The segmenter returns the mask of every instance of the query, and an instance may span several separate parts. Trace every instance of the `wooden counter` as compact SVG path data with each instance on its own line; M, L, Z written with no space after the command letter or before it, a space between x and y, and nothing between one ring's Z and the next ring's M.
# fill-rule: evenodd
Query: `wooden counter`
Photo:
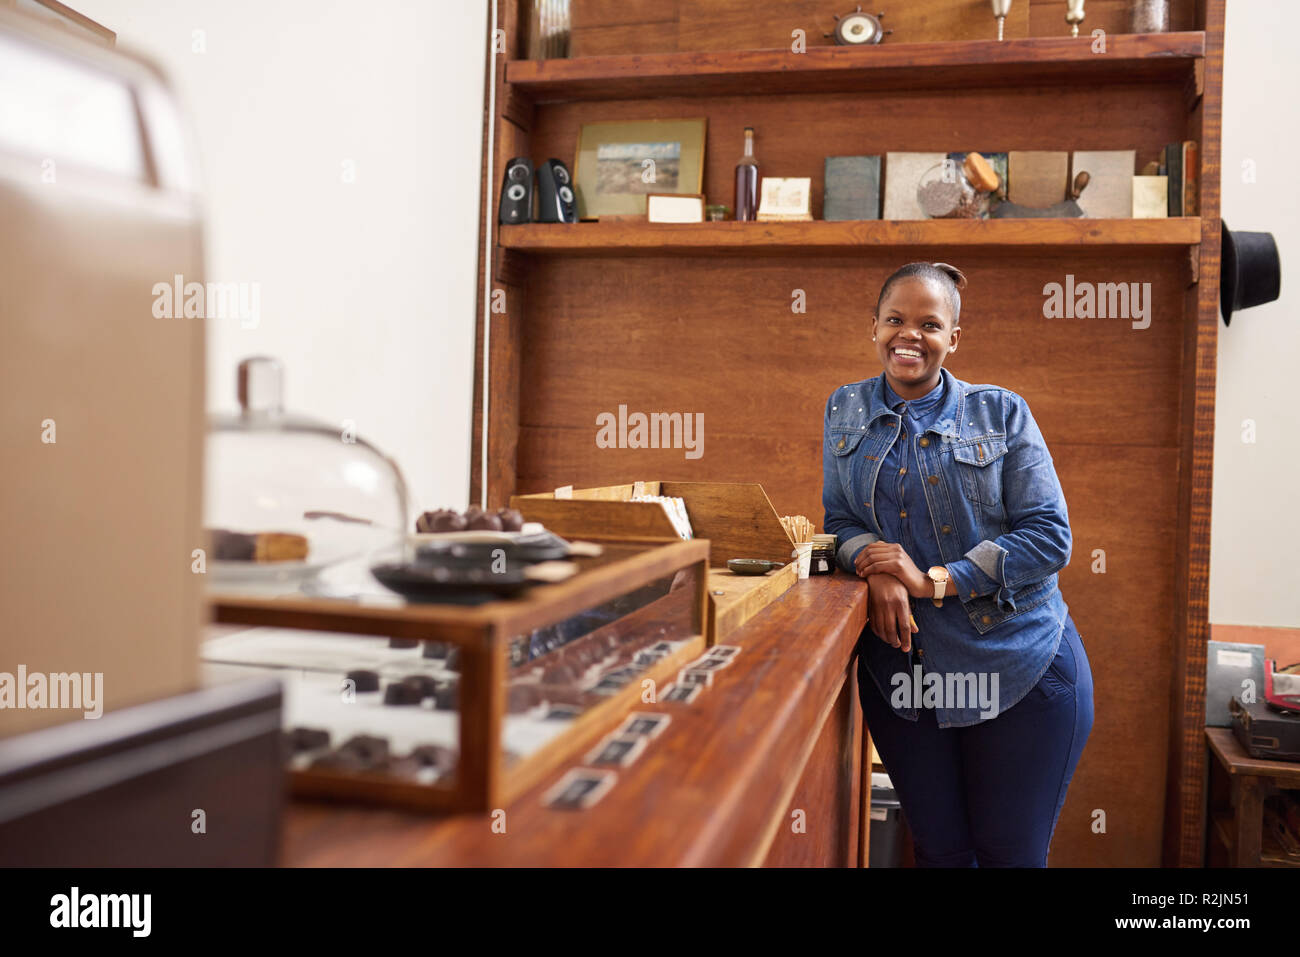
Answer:
M851 660L856 641L866 621L865 583L840 573L799 582L727 639L744 650L691 705L662 704L636 709L670 712L674 720L632 767L620 771L617 785L594 807L581 813L543 808L538 799L572 764L552 774L504 810L504 834L501 813L434 817L394 811L296 801L287 807L282 862L294 866L631 866L858 865L860 858L862 724Z

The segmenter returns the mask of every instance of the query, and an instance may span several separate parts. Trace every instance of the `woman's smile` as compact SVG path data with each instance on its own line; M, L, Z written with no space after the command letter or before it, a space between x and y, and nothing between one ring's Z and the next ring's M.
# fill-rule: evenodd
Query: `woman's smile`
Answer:
M925 357L925 351L917 346L905 344L890 347L890 355L896 365L904 367L914 367L922 365Z

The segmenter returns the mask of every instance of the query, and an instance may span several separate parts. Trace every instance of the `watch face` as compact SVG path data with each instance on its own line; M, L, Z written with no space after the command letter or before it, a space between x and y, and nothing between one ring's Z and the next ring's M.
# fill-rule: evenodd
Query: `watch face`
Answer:
M928 575L933 581L938 582L946 581L948 577L948 573L946 568L942 566L934 566L928 570Z

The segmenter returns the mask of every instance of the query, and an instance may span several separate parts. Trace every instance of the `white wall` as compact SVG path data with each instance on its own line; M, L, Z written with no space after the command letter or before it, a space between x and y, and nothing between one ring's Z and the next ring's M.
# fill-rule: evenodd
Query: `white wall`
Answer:
M384 0L73 0L72 6L117 32L119 46L148 54L166 69L196 128L206 195L208 280L258 282L261 287L261 323L247 330L236 320L209 320L209 408L235 408L235 364L245 355L272 354L286 363L286 406L334 424L355 420L357 433L397 459L406 477L414 509L467 504L477 257L479 173L487 3ZM344 161L352 161L356 182L344 183ZM195 31L201 31L205 52L195 52Z
M1232 230L1273 232L1283 265L1280 300L1234 314L1230 328L1220 325L1219 336L1209 618L1218 623L1300 627L1300 562L1296 557L1300 528L1297 475L1300 470L1300 406L1296 390L1300 353L1300 189L1296 187L1300 133L1294 96L1300 91L1300 61L1293 48L1300 31L1300 4L1270 0L1233 0L1226 5L1222 163L1222 217ZM1243 442L1243 421L1255 422L1255 443ZM1255 182L1247 182L1242 169L1247 160L1254 164Z

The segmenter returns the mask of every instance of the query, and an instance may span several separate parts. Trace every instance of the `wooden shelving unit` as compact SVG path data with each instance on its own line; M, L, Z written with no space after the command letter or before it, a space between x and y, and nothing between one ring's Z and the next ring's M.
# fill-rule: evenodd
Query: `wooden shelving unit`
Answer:
M1061 37L1010 39L1001 43L984 41L919 42L867 48L813 47L800 54L786 49L671 53L507 62L505 80L513 89L537 102L663 97L688 97L832 92L937 89L975 85L1003 86L1058 82L1112 83L1195 80L1195 64L1205 56L1204 31L1160 34L1109 36L1105 53L1094 52L1090 40Z
M596 222L572 224L532 224L500 227L500 247L537 255L721 254L729 252L797 254L876 249L889 252L898 247L957 246L966 248L1065 247L1090 246L1122 248L1151 247L1189 247L1200 243L1202 226L1199 216L1161 219L1044 219L873 221L769 223L724 221L693 224L669 224L638 222Z
M1065 37L1060 0L1015 3L1003 43L993 40L988 7L961 0L914 0L887 15L895 34L870 49L836 48L823 39L832 10L755 0L740 15L732 4L660 5L632 23L622 8L595 0L570 0L575 47L572 59L529 62L524 43L530 3L496 0L506 48L489 67L497 107L484 130L495 148L480 200L490 231L478 280L499 306L480 300L471 494L503 506L511 494L547 491L564 484L617 485L649 476L682 481L760 482L781 514L821 515L821 409L832 389L880 373L868 329L881 282L910 260L951 261L971 278L963 297L961 349L945 364L962 380L996 383L1026 396L1050 448L1069 503L1075 546L1060 583L1092 661L1098 719L1057 828L1052 862L1069 866L1198 865L1204 855L1204 688L1220 251L1219 187L1224 0L1172 0L1174 33L1129 36L1123 3L1091 5L1080 38ZM497 227L495 214L505 162L515 156L572 162L583 123L689 117L708 120L702 193L731 206L744 126L754 126L760 176L812 176L812 211L821 215L824 157L949 150L1136 150L1139 169L1168 143L1195 140L1200 146L1199 217L1152 220L1038 220L655 224L631 221ZM624 404L630 409L705 410L710 434L703 457L687 461L679 450L600 449L594 441L596 415ZM1043 288L1069 275L1083 281L1135 283L1149 291L1150 323L1047 319ZM1103 838L1091 831L1090 809L1121 807ZM1091 574L1090 555L1104 548L1110 574ZM789 52L795 25L807 32L807 52ZM1093 41L1094 28L1105 32L1105 53ZM791 310L801 292L807 312Z

